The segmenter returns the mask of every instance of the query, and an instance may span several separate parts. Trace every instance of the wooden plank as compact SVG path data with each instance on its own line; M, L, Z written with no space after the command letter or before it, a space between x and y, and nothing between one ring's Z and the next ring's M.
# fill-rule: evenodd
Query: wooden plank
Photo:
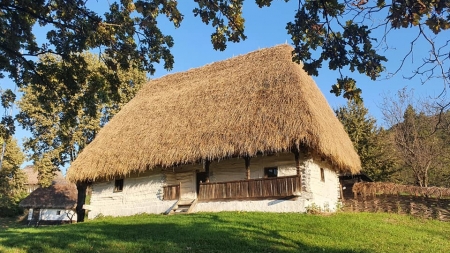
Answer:
M292 196L294 192L298 191L301 187L300 183L301 181L299 176L289 176L287 177L268 178L260 179L242 180L211 183L200 183L200 188L199 199L205 200L218 199L235 199L256 198L285 197Z
M163 200L175 200L179 198L180 194L180 185L166 185L168 186L163 186Z

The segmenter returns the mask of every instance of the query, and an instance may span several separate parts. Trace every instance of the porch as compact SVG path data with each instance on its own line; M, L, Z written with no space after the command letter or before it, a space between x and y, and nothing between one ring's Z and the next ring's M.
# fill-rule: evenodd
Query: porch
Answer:
M298 174L293 176L274 177L221 182L200 182L197 197L198 200L225 200L269 198L279 198L297 196L301 193L301 178ZM181 184L169 185L163 187L163 200L176 200L180 198L181 194Z

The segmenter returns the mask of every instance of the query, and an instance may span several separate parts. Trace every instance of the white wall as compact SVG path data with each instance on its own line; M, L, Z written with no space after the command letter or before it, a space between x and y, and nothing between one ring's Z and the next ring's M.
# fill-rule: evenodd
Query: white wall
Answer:
M71 221L69 220L76 221L77 219L77 217L75 212L71 210L57 209L41 209L41 220L54 221L56 220L61 221ZM60 214L58 216L58 212L59 210Z
M250 164L250 179L263 178L264 176L264 167L278 167L278 176L296 175L295 158L293 153L281 153L268 156L251 157ZM243 158L234 158L232 159L221 160L218 162L212 162L210 166L211 177L210 178L210 182L218 182L240 180L246 180L245 162Z
M99 215L112 216L126 216L141 213L163 213L168 211L177 201L162 201L163 185L181 184L182 199L196 199L196 173L204 170L201 164L185 165L166 170L155 169L151 172L124 178L123 192L114 192L114 181L93 183L91 202L89 206L88 218L94 218ZM339 180L336 173L329 169L329 165L310 159L303 159L301 164L303 191L301 196L295 199L285 200L223 201L199 202L193 211L257 211L280 212L305 212L307 207L311 205L317 205L323 208L328 208L332 211L336 208L338 199ZM278 176L296 175L296 171L294 155L290 153L277 154L279 155L256 157L251 159L250 164L251 178L264 178L264 167L278 166ZM210 166L210 182L244 180L246 176L244 158L239 158L230 159L212 162ZM325 182L320 181L320 167L324 168L325 176Z
M336 207L338 206L339 196L339 181L338 174L334 171L329 169L330 165L326 164L326 163L314 161L313 159L308 159L304 164L306 169L305 172L305 177L307 177L309 182L306 187L311 196L306 203L306 207L316 205L326 211L336 211ZM320 168L324 168L324 181L321 180L321 175Z
M73 221L77 221L77 217L76 213L72 210L58 209L40 209L40 220L47 221L68 221L72 220ZM33 209L29 209L28 217L28 221L32 219Z
M331 166L325 162L320 161L320 158L315 159L309 158L301 158L301 166L303 190L302 196L289 200L263 200L241 201L220 201L198 202L193 212L243 211L285 212L305 212L306 208L314 205L319 207L323 210L331 211L335 211L338 203L339 191L339 181L337 173L329 169ZM251 178L260 178L264 177L264 167L278 167L278 176L288 176L297 174L294 154L290 153L283 153L270 156L255 157L251 159L250 164ZM215 182L237 180L241 180L245 179L245 164L244 159L240 158L212 162L209 170L213 172L210 181ZM324 169L325 182L321 181L320 167Z
M28 212L28 219L29 221L32 220L33 210L31 207Z
M91 219L97 217L98 215L111 216L127 216L142 213L162 213L167 211L176 201L162 201L163 193L162 187L166 182L166 176L160 172L153 172L155 173L145 175L141 177L129 178L124 178L123 192L114 192L114 180L106 182L94 183L92 187L92 194L89 207L88 218Z
M279 213L288 212L306 212L305 205L305 201L302 197L294 199L278 199L262 200L240 201L221 201L199 202L196 205L193 210L193 212L210 212L233 211L248 211L271 212L275 212Z

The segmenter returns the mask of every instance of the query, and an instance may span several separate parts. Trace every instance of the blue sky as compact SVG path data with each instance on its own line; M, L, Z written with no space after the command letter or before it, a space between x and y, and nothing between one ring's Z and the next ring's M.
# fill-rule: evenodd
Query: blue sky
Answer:
M163 22L166 32L174 37L175 45L172 51L175 57L175 67L170 73L183 71L217 61L224 60L234 56L244 54L259 49L286 43L291 44L292 42L285 28L287 23L294 20L295 11L298 5L297 0L286 3L282 1L274 1L271 7L259 9L253 1L246 1L242 12L246 21L245 32L248 38L244 41L237 44L230 43L224 52L214 51L210 41L210 35L213 31L213 28L202 23L200 19L193 16L192 10L195 6L194 1L180 1L180 8L185 17L180 28L174 30L168 22ZM410 76L413 68L421 64L421 59L427 55L429 47L422 39L415 47L413 58L408 58L402 70L394 77L387 79L388 72L394 72L400 65L403 58L409 50L411 40L416 36L417 29L396 30L387 38L390 48L384 52L389 60L386 64L387 70L378 81L372 81L367 77L358 73L349 73L350 76L357 80L359 86L363 91L363 97L365 104L369 111L377 120L379 125L383 124L382 116L380 108L384 94L394 96L397 91L405 87L414 89L416 95L425 97L429 96L434 97L439 95L444 87L442 81L438 80L430 81L422 85L420 79L406 80L402 76ZM339 76L339 72L330 70L325 67L319 72L319 77L313 77L333 109L346 104L346 99L330 94L331 86ZM169 73L161 68L158 68L153 79ZM442 32L439 36L443 40L449 32Z
M164 18L160 18L159 25L165 33L174 37L175 45L171 51L175 58L175 64L173 70L169 72L158 66L155 75L150 78L156 78L172 73L183 71L226 59L260 49L286 43L291 44L291 40L285 28L288 21L293 21L298 2L294 1L287 3L283 1L274 1L271 7L259 9L253 1L246 1L242 12L246 21L245 32L248 39L236 44L230 43L224 52L214 51L210 41L210 35L213 31L213 27L204 25L199 18L194 17L192 10L195 6L194 0L179 1L180 10L185 16L180 28L176 29ZM372 81L367 77L358 73L353 73L349 75L358 81L358 85L363 91L362 96L370 114L376 118L379 125L383 124L381 109L380 110L383 94L394 96L398 90L406 87L414 89L416 95L424 97L429 96L433 97L439 95L444 87L441 80L432 80L422 86L419 77L412 80L405 80L402 76L407 76L411 74L411 70L421 64L421 59L428 54L429 46L423 41L416 46L414 52L414 58L409 58L402 70L394 77L386 79L388 72L393 72L400 66L401 60L409 48L410 42L418 30L413 28L393 32L388 38L390 49L383 52L390 61L386 64L387 72L377 81ZM319 72L319 77L313 77L333 109L346 104L346 100L341 97L337 97L330 93L331 86L339 75L337 71L333 71L324 67ZM89 4L101 13L103 8L108 5L106 0L90 0ZM19 142L28 134L18 126L16 136ZM1 84L3 89L9 87L14 88L14 84L9 80L3 79ZM42 41L46 38L43 29L37 29L37 38ZM448 37L448 31L440 33L439 38L443 39Z

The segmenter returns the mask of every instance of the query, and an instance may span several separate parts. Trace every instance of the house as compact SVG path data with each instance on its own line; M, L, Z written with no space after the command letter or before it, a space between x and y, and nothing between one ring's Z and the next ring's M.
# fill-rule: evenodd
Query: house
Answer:
M336 208L340 192L338 173L357 173L360 169L360 160L346 132L315 83L298 64L292 62L292 46L282 45L247 54L180 73L171 74L152 81L145 85L132 100L101 129L96 137L79 155L69 168L67 176L72 182L92 182L92 192L89 205L85 205L91 218L101 215L122 216L144 213L231 211L304 212L312 205L332 212Z
M19 203L19 206L23 208L29 209L28 216L29 224L39 225L40 224L52 224L71 223L77 220L75 209L77 201L77 190L75 185L65 180L61 173L57 173L50 187L39 187L31 193Z
M27 165L21 170L25 173L27 180L25 184L26 189L27 193L30 193L37 189L39 187L38 180L38 174L37 170L35 170L34 166L30 165Z

